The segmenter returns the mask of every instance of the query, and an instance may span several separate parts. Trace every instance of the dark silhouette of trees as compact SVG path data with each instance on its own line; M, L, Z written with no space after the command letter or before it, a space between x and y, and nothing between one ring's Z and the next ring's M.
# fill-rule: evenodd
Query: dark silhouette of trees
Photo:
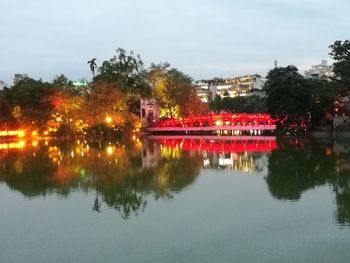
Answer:
M331 50L329 54L335 62L333 63L335 76L334 79L335 83L337 84L339 89L341 93L349 91L350 87L350 40L348 40L342 41L338 40L328 47L331 49Z
M40 127L45 125L51 114L52 106L48 100L46 100L54 91L51 84L40 80L35 80L31 78L26 78L16 83L13 87L12 87L4 92L4 97L6 101L7 101L11 108L13 117L19 122L23 125L29 125L35 122L36 126Z
M147 96L151 94L151 88L147 81L147 74L144 68L144 64L139 55L135 55L132 50L129 54L123 49L119 47L116 51L116 55L111 58L111 59L104 61L98 69L98 73L95 78L94 77L95 82L104 82L112 84L123 92L134 95L138 95Z
M251 95L251 96L240 97L242 96L232 98L228 97L221 98L220 96L216 96L214 100L210 102L210 108L215 111L225 111L241 113L266 113L267 109L265 103L266 98L255 95Z
M311 96L310 90L306 87L304 78L298 73L298 69L294 66L288 66L286 67L277 67L269 71L266 82L264 86L264 90L266 94L266 105L269 112L271 114L275 117L284 118L287 116L291 119L297 119L307 117L309 110L309 104Z

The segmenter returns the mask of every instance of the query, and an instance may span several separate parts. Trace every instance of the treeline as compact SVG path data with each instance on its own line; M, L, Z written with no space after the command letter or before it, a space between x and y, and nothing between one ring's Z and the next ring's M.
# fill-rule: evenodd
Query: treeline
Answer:
M252 95L249 96L229 97L224 97L216 96L213 101L212 99L209 103L210 108L214 111L220 112L221 111L235 112L244 113L267 113L266 103L266 99L264 96Z
M169 64L152 64L150 68L146 69L140 57L132 52L128 53L123 49L117 49L114 56L97 67L94 60L89 61L93 76L93 80L85 86L74 86L72 81L63 75L58 76L51 82L46 82L27 77L19 81L9 89L5 88L0 94L0 125L6 128L13 126L22 127L29 131L48 131L60 134L95 133L115 133L124 134L140 126L139 110L139 102L141 97L154 97L159 103L163 117L174 117L183 115L198 114L206 110L206 105L199 100L191 78L175 68L171 68Z
M294 66L280 67L275 67L269 71L263 89L264 96L257 96L237 97L233 98L227 97L222 98L218 96L213 100L209 102L210 108L215 111L246 112L266 112L271 114L274 118L278 119L278 123L280 127L294 125L292 126L307 127L315 125L323 124L327 122L325 116L337 114L349 114L340 102L340 98L348 94L350 90L350 40L336 41L331 45L329 54L334 61L333 67L334 77L323 79L314 79L306 78L298 73L298 69Z
M279 67L274 68L268 73L266 82L264 86L264 90L266 97L266 104L268 112L279 119L279 124L321 124L327 121L324 116L339 114L349 114L340 102L340 98L347 95L350 90L350 40L344 41L336 41L328 47L331 49L329 54L334 61L333 68L334 77L326 79L308 79L299 74L298 70L295 66Z
M348 92L350 87L350 40L336 42L330 46L330 55L334 61L334 78L326 80L307 79L298 73L296 66L276 67L269 72L263 89L264 95L231 98L227 97L218 97L206 104L200 101L193 80L189 76L165 63L152 64L149 68L145 68L140 56L122 49L118 49L113 57L101 63L99 67L95 64L95 59L89 61L93 76L92 81L85 86L74 86L72 82L63 75L57 76L51 83L26 77L10 88L0 91L0 126L7 128L13 126L22 127L29 131L49 131L63 134L92 133L102 133L106 132L124 134L140 126L140 109L139 102L140 98L154 97L159 104L161 117L166 118L200 114L206 111L253 112L270 113L282 123L296 124L310 122L317 124L322 122L326 113L339 113L339 98Z

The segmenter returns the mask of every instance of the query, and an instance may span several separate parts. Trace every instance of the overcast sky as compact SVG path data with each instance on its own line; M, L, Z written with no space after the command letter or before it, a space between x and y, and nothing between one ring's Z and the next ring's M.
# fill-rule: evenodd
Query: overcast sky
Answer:
M218 77L227 77L255 73L265 75L277 58L280 66L295 64L301 72L312 64L320 63L321 59L330 59L328 46L336 40L350 39L350 0L168 0L0 0L0 79L11 84L15 73L26 73L33 77L50 81L57 75L62 73L74 80L91 77L87 61L95 56L98 65L114 55L116 48L121 47L139 54L147 67L151 63L167 62L195 79Z

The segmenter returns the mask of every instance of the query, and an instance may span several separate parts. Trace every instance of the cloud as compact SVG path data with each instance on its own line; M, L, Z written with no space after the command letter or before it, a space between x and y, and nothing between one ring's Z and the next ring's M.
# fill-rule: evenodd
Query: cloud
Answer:
M277 0L249 0L242 1L220 0L216 1L204 0L179 1L161 0L132 0L128 1L116 0L93 1L89 0L63 0L59 1L39 0L34 1L18 0L1 0L0 7L3 11L0 17L0 31L4 37L0 44L0 78L11 83L14 73L23 72L50 80L59 72L78 79L87 75L86 61L93 56L100 62L113 56L116 48L121 47L139 53L146 63L168 61L174 66L184 70L186 74L204 78L213 74L224 75L234 70L241 72L261 70L263 75L265 65L270 65L276 59L286 63L304 64L304 58L311 57L314 62L328 57L328 46L336 40L348 38L348 27L350 19L347 13L350 8L350 3L341 0L335 1L297 0L293 1Z

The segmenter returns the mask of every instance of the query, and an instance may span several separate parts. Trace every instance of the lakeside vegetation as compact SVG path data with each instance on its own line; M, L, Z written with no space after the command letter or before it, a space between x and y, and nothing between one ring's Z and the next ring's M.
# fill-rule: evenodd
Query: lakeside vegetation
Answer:
M95 74L95 61L89 61L92 72L94 76L92 81L84 86L74 86L72 81L63 75L57 76L51 83L27 77L14 84L11 88L3 90L0 95L0 122L4 129L12 126L21 127L31 132L40 131L48 131L60 135L83 134L106 134L120 136L140 127L139 101L141 97L155 97L163 111L163 115L174 117L192 114L198 114L206 110L206 106L196 95L196 90L191 78L168 64L153 64L146 70L140 57L132 52L128 53L122 49L117 49L115 56L108 60L104 61Z
M176 117L199 114L209 111L252 112L269 113L278 120L279 125L317 125L325 123L325 114L339 113L339 98L347 94L350 87L350 40L336 41L330 47L330 55L334 61L334 71L335 77L330 80L314 79L307 79L298 73L296 66L276 67L269 71L263 90L266 96L261 97L257 96L225 98L216 97L207 104L200 101L191 77L166 63L153 64L146 69L140 56L119 48L113 57L105 61L98 68L94 58L88 62L94 79L85 86L74 86L72 81L64 75L56 76L51 83L27 77L17 82L10 88L6 88L0 92L0 128L20 127L30 132L50 132L62 136L77 134L105 135L122 136L141 127L139 99L143 97L155 98L160 107L161 118Z

